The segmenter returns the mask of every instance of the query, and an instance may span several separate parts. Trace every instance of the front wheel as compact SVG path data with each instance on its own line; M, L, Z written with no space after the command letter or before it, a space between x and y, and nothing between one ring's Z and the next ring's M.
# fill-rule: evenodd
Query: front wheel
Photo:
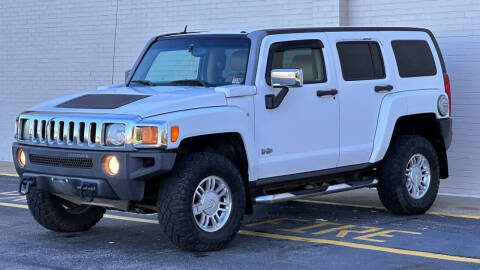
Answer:
M231 241L239 229L245 209L245 190L240 173L230 160L220 155L212 153L192 153L180 157L173 170L165 179L161 180L157 205L159 222L162 229L174 244L185 250L198 251L205 251L218 250Z
M46 192L38 190L31 190L27 195L27 199L28 207L32 215L39 224L50 230L58 232L77 232L86 231L100 221L105 212L105 208L91 205L78 205Z
M431 206L435 200L439 189L439 163L436 151L431 143L423 137L411 135L404 135L396 138L392 143L391 148L379 170L380 179L377 188L380 199L386 208L391 212L397 214L413 215L425 213Z

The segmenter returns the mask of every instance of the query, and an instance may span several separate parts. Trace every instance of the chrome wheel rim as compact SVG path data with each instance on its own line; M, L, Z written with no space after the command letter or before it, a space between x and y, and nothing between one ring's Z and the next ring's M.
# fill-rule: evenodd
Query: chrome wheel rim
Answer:
M220 230L227 222L231 213L232 205L231 192L227 183L221 178L217 176L208 176L201 181L196 188L194 193L192 205L193 215L197 225L203 230L207 232L214 232Z
M407 167L405 172L406 180L406 187L409 194L412 198L417 199L424 197L428 190L430 185L431 173L430 166L428 161L426 157L421 154L414 154L407 163Z

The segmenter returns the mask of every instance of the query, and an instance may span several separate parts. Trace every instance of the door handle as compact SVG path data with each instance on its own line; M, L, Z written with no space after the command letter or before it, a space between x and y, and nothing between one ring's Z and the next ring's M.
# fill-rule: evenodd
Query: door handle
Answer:
M329 96L333 96L334 97L338 94L338 90L334 89L329 89L331 90L318 90L317 93L317 97Z
M375 86L374 90L378 93L383 92L388 92L393 90L393 86L391 85L383 85L381 86Z

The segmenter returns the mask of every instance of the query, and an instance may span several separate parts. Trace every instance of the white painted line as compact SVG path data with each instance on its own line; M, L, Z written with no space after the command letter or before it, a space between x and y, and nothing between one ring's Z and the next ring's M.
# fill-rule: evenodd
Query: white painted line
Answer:
M447 193L438 193L439 196L457 197L466 198L473 198L480 199L480 195L475 195L463 194Z

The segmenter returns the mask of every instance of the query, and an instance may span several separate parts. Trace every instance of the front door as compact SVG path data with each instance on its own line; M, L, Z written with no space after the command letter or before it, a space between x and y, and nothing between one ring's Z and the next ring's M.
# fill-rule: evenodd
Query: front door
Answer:
M338 99L333 95L322 95L327 91L336 90L337 86L336 76L334 72L331 52L322 44L327 40L324 33L307 33L302 35L273 35L265 37L262 44L256 80L257 92L255 99L255 140L258 163L256 170L258 179L270 178L271 182L278 179L271 177L291 175L321 170L335 167L339 154L339 108ZM283 68L295 68L302 69L305 83L302 87L291 88L281 104L276 109L266 109L265 102L265 95L278 93L280 89L270 86L270 70Z

